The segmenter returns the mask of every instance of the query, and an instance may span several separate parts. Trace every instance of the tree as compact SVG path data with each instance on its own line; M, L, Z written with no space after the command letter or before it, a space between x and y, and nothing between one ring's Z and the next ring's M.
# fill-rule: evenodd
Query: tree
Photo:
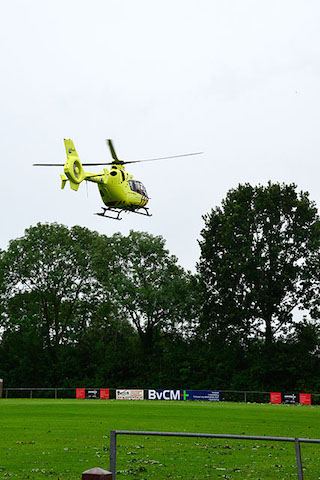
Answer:
M139 335L144 355L151 355L154 349L155 341L161 332L174 332L178 327L183 330L190 318L194 303L192 299L192 275L184 271L177 263L176 257L170 255L165 248L165 240L159 236L155 237L147 233L131 231L127 238L118 233L109 238L100 236L97 240L95 266L99 281L111 288L111 296L119 309L134 325Z
M68 228L57 224L40 224L27 229L24 236L10 242L9 248L0 255L0 276L3 280L0 287L3 308L0 312L0 330L2 337L0 348L0 363L13 382L20 383L57 384L72 385L75 380L83 377L88 382L102 383L106 380L137 385L150 380L150 372L154 371L158 376L159 357L168 338L184 338L187 334L188 323L194 309L192 290L193 277L177 265L177 260L164 248L165 242L161 237L154 237L145 233L132 232L127 238L117 234L109 238L79 227ZM35 357L40 359L41 368L33 369Z
M269 183L266 187L261 186L253 187L249 184L241 185L229 191L221 206L214 209L208 214L204 216L205 226L201 233L202 238L200 242L201 254L198 269L201 279L204 304L202 322L204 328L228 340L236 338L243 344L251 338L263 335L266 346L271 346L276 334L285 334L293 323L293 311L297 308L303 308L315 293L315 285L319 285L319 280L314 273L315 259L319 259L320 223L315 204L310 200L307 192L296 193L296 185L274 184Z
M23 237L10 242L8 250L1 257L1 270L4 280L6 307L1 319L1 326L7 330L16 330L27 325L43 338L44 344L55 358L57 347L61 344L74 341L83 329L87 327L90 321L92 313L99 303L105 300L102 289L93 274L91 256L91 244L96 235L87 229L76 226L69 229L64 226L56 224L40 224L27 229Z

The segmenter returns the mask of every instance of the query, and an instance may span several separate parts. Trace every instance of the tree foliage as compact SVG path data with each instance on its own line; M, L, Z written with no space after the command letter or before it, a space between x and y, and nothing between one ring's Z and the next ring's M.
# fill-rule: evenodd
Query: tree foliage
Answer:
M311 293L311 286L318 285L318 280L313 273L311 266L319 254L320 226L316 207L305 192L297 193L295 185L270 184L266 187L246 184L229 191L221 207L217 207L204 217L205 227L201 233L201 257L198 267L201 277L204 295L204 320L207 328L224 334L226 338L233 338L235 333L242 338L244 342L263 333L266 344L271 344L277 334L284 333L293 323L293 313L296 308L303 308Z
M24 237L11 241L8 249L4 254L2 260L2 273L4 277L4 282L6 305L6 314L2 316L2 324L7 329L14 329L18 326L23 324L35 329L41 334L47 347L51 348L73 340L81 330L87 326L92 312L92 307L99 303L102 295L102 290L93 274L90 247L95 235L87 229L77 227L69 228L56 224L39 224L26 230Z
M144 232L132 232L126 237L116 234L109 238L101 236L98 240L95 267L100 281L111 289L114 302L118 305L121 312L130 320L137 330L142 343L144 354L151 354L153 350L155 339L161 332L174 332L177 328L181 329L189 323L192 303L192 276L181 268L177 263L177 259L165 249L165 240L161 237L155 237Z

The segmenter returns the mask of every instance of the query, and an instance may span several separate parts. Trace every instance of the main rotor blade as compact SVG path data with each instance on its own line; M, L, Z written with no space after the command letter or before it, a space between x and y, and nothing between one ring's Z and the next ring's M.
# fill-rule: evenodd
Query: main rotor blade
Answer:
M124 164L137 163L144 162L161 160L165 159L169 159L183 157L197 155L203 154L205 152L194 152L196 153L191 153L179 155L164 157L155 158L149 159L145 159L129 161L123 161Z
M35 163L37 164L33 164L33 166L62 166L63 168L64 164L45 164Z
M205 153L203 152L194 152L196 153L191 153L179 155L163 157L154 158L150 159L144 159L128 161L125 161L117 159L117 161L105 163L98 163L82 164L85 165L97 166L102 165L109 165L120 164L122 165L135 163L146 162L162 160L167 159L177 158L189 156L198 155Z
M110 165L115 163L116 162L112 162L108 163L82 163L82 166L91 166L106 165ZM33 166L57 166L64 167L65 164L51 164L47 163L43 164L37 163L38 164L33 164Z
M179 155L165 157L161 157L149 159L144 159L128 161L124 161L120 160L116 157L116 161L110 162L88 163L82 163L83 166L96 166L107 165L122 164L120 165L128 164L144 162L156 161L160 160L176 158L203 154L205 152L194 152L196 153L191 153ZM38 164L33 164L33 166L64 166L64 164L44 164L36 163Z
M115 150L113 146L112 140L110 139L108 139L106 140L111 152L112 158L117 162L121 162L118 158L116 154Z

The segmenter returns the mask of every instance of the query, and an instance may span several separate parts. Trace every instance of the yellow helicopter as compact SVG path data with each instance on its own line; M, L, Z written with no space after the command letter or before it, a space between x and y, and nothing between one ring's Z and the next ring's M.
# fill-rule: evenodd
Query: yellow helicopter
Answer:
M64 172L61 176L62 181L61 188L64 188L69 179L71 189L77 191L81 182L84 180L97 183L102 200L106 207L102 207L102 212L95 214L100 216L117 220L121 220L120 216L122 212L131 212L147 216L152 216L146 206L149 200L147 192L142 182L135 180L132 175L125 171L125 164L167 159L200 154L204 152L191 153L180 155L141 160L125 161L119 159L116 154L112 141L108 138L107 143L109 147L113 161L106 163L81 163L72 140L64 139L65 147L67 156L67 160L65 164L32 164L35 166L64 166ZM83 166L90 166L107 165L111 165L110 170L104 168L102 172L98 173L85 172ZM110 211L114 216L108 215Z

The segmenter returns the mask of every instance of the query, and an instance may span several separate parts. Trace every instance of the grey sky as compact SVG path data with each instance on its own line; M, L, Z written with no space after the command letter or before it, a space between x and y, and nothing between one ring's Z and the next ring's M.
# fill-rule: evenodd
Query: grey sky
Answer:
M2 6L0 20L1 66L0 97L2 186L0 191L1 213L0 248L6 248L9 240L23 235L24 229L39 222L56 222L70 226L78 224L108 235L120 231L126 235L130 229L147 231L155 235L164 235L169 249L185 268L193 269L199 255L197 243L203 223L201 216L220 203L229 189L243 182L264 184L268 181L295 182L301 190L308 190L315 201L320 204L318 181L320 150L319 130L320 104L320 3L316 1L182 0L154 2L145 0L64 1L13 0ZM31 167L34 162L65 162L63 138L72 138L81 160L89 162L110 159L104 140L112 137L119 157L129 159L174 155L204 150L203 156L128 166L128 171L145 184L152 199L149 204L153 216L124 215L120 223L92 215L103 205L95 186L82 184L76 193L70 189L60 190L60 169Z

